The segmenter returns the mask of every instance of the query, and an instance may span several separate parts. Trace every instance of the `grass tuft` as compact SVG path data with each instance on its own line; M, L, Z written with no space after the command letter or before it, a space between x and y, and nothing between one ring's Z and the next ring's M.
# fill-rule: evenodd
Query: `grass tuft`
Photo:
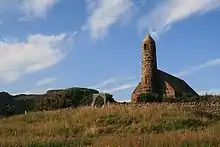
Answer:
M174 146L178 147L193 146L203 147L210 146L220 146L220 122L218 114L214 114L207 108L203 108L199 111L177 106L173 104L170 104L166 106L159 106L149 105L145 107L136 107L131 105L123 106L114 105L102 109L102 108L95 109L89 108L65 109L55 111L33 112L23 115L14 116L0 119L0 146L11 146L16 147L20 146L29 147L48 147L52 146L56 147L67 146L95 146L99 147L108 146L114 146L139 147L146 146L150 147L161 146ZM220 110L219 108L213 108L216 109Z

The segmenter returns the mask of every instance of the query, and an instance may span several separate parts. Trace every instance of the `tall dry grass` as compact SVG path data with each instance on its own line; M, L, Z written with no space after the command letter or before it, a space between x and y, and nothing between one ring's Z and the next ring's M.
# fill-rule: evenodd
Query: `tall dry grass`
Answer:
M205 146L220 146L220 122L218 118L214 117L209 117L205 113L204 115L172 104L165 106L161 105L157 106L150 105L146 107L134 107L130 105L120 106L110 106L106 108L94 109L90 108L68 109L53 111L28 113L25 115L15 116L8 118L2 118L0 121L0 146L9 146L13 147L20 146L41 147L57 146L90 146L101 147L110 146L133 147L144 147L171 146L175 147L196 146L200 147Z

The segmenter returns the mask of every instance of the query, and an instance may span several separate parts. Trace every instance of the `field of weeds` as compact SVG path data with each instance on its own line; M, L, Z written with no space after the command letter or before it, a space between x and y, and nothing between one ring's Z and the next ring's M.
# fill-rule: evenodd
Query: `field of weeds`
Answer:
M193 108L181 107L174 104L172 104L165 106L162 105L158 106L149 105L146 107L134 107L131 105L115 105L104 108L95 109L91 108L65 109L56 111L38 112L33 112L22 115L5 118L0 118L0 146L6 147L9 146L14 147L19 146L26 147L66 147L90 146L99 147L117 147L155 147L159 146L176 147L197 147L220 146L220 120L218 114L213 114L206 108Z

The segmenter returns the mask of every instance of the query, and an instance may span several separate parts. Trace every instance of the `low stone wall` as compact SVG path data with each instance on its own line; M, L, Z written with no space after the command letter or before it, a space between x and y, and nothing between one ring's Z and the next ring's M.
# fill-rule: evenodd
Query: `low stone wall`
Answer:
M158 106L166 106L170 105L185 106L211 106L215 107L220 106L220 102L176 102L172 103L164 102L160 102L156 103L158 102L152 102L154 103L139 104L131 104L133 106L153 106L151 105ZM131 105L130 104L128 102L127 105ZM119 104L122 105L126 105L126 104Z

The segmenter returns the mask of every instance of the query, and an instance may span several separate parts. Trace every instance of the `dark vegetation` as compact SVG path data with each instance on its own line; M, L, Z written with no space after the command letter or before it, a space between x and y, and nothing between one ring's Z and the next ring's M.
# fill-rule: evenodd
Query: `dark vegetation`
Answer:
M73 88L66 89L52 90L48 91L44 94L40 95L28 95L22 94L13 96L8 93L4 92L0 92L0 116L7 116L24 113L26 111L35 111L52 110L65 108L70 107L77 107L91 105L92 101L93 101L92 96L92 94L96 94L99 93L97 90L93 89L75 87ZM113 95L109 94L107 94L107 101L111 102L115 102L113 98ZM103 99L98 97L96 101L96 105L103 105Z
M162 102L163 98L164 97L157 95L159 94L151 93L144 93L140 94L138 98L138 102L142 103L153 102Z
M169 103L178 102L210 102L214 103L216 102L220 102L220 96L210 95L193 96L189 94L184 94L180 97L172 98L161 96L157 94L153 93L143 93L139 95L138 100L139 103L157 102L171 102Z
M91 105L92 101L93 101L92 94L96 94L100 93L97 90L93 89L74 87L73 88L54 90L47 91L45 94L39 95L27 95L23 94L17 95L11 95L8 93L4 92L0 92L0 116L9 116L17 114L22 114L26 111L30 112L31 111L55 110L71 107L75 108L78 107ZM178 102L220 102L220 97L216 96L209 95L199 96L192 96L188 94L183 95L182 97L178 97L174 99L161 96L157 94L153 93L142 93L138 98L138 102L140 103L157 102L171 102L169 103ZM101 107L104 103L102 98L98 97L96 100L96 105ZM107 102L109 101L111 103L115 103L117 102L113 99L113 95L109 94L107 94Z

